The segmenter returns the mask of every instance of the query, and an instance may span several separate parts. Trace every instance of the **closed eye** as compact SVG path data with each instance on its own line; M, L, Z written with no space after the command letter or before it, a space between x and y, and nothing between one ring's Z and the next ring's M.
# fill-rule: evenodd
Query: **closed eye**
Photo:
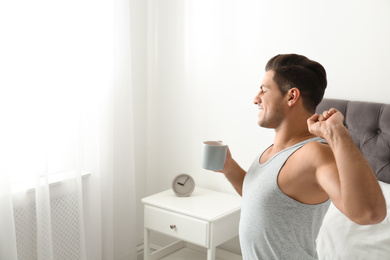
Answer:
M260 87L260 93L264 94L265 93L265 89L263 85L261 86Z

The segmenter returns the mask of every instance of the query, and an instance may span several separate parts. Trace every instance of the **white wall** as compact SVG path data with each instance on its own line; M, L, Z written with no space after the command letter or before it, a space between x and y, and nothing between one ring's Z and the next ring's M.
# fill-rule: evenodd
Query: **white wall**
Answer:
M325 97L390 103L390 87L387 74L390 67L390 4L389 0L359 1L341 1L285 0L271 1L152 0L148 2L147 75L146 180L147 195L170 188L173 177L182 172L191 174L198 185L221 191L235 193L232 188L222 175L203 170L200 165L202 140L222 140L229 144L233 155L243 168L247 168L257 154L271 144L274 132L257 127L257 110L252 101L264 74L264 66L268 59L279 53L299 53L322 63L328 72L328 87Z
M257 110L252 101L264 74L264 64L277 53L299 53L322 63L327 70L329 82L326 97L383 102L389 102L388 71L390 67L390 2L386 0L362 1L207 1L160 0L150 2L150 8L157 16L148 17L149 26L148 93L148 131L147 156L148 192L152 193L169 188L173 177L182 172L192 174L199 185L230 192L230 186L220 175L203 170L200 166L200 149L203 140L220 139L228 143L235 156L245 169L261 149L272 143L273 132L256 126Z

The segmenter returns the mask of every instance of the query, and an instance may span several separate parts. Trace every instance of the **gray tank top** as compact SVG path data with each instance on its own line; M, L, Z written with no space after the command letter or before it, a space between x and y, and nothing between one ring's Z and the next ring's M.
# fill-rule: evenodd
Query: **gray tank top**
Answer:
M320 204L312 205L299 202L291 198L282 192L277 183L278 174L288 158L297 150L307 143L312 141L327 142L323 139L316 137L304 141L294 145L276 154L264 164L259 164L260 154L254 161L246 174L243 185L242 203L241 216L239 228L239 236L243 259L248 260L262 259L266 260L275 259L301 260L310 259L317 259L316 244L316 239L324 217L330 204L330 199Z

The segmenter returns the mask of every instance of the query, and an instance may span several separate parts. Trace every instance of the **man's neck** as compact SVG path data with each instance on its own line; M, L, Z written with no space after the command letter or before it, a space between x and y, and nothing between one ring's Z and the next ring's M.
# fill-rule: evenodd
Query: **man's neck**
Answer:
M314 137L316 136L312 134L308 131L306 120L302 119L289 123L284 124L286 125L281 126L275 130L275 135L273 149L280 151L290 147L295 144Z

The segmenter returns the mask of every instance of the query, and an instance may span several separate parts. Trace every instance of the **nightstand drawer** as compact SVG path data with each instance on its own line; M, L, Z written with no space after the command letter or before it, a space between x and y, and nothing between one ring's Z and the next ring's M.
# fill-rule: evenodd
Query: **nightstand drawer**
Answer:
M145 206L145 228L160 232L204 247L208 247L208 243L209 222L195 218L180 214L158 208L157 207Z

